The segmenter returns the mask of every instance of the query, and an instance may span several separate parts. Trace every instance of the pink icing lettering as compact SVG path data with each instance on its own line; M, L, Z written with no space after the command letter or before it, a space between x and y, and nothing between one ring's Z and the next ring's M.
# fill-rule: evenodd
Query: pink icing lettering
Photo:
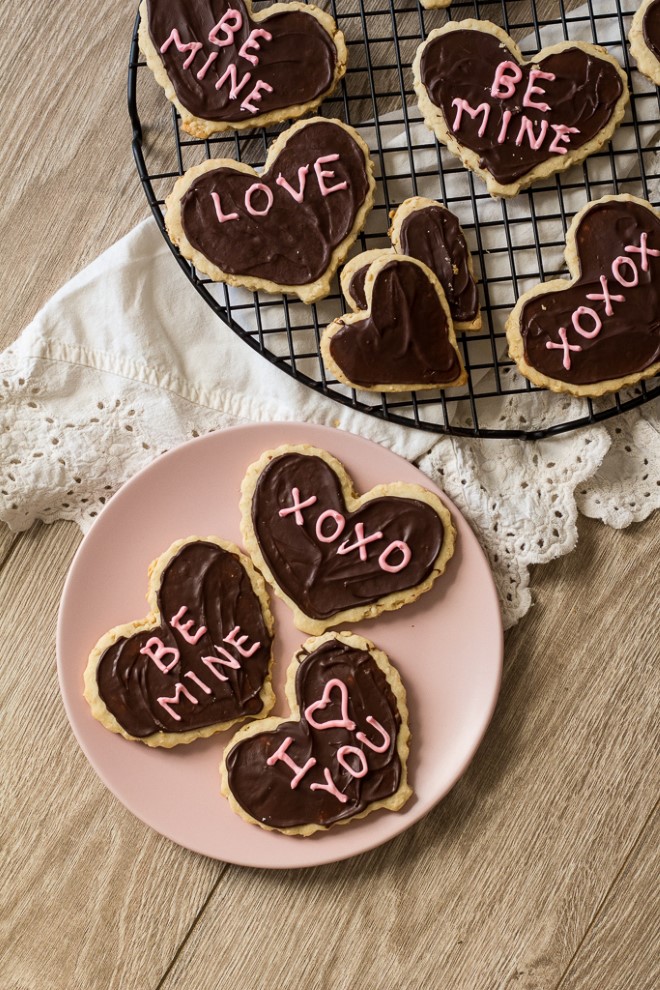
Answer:
M294 771L294 776L290 783L290 788L295 789L306 774L317 762L315 758L310 757L303 766L296 764L290 756L288 756L287 750L293 741L293 737L286 737L284 741L278 749L268 758L266 762L268 766L274 766L276 762L280 761L285 763L290 769Z
M614 261L612 265L612 273L617 282L625 287L633 288L639 285L639 273L634 261L630 258L623 256L619 256ZM625 265L629 266L633 273L631 280L626 280L621 273L621 267Z
M336 788L336 786L333 781L329 770L325 767L324 774L326 784L316 783L310 784L310 789L314 791L319 790L325 790L332 794L343 804L347 802L348 798Z
M241 109L254 113L258 113L258 107L254 106L252 100L261 101L261 91L272 92L273 90L269 84L262 80L258 80L253 88L241 104Z
M371 742L362 731L357 731L356 736L357 740L375 752L381 753L386 751L390 745L391 739L390 735L374 717L368 715L366 720L368 724L376 729L380 734L383 740L380 745Z
M570 134L575 133L580 133L579 129L561 124L560 125L552 124L551 127L555 131L555 135L549 147L548 151L564 155L569 150L562 146L561 142L566 144L570 142Z
M273 204L273 194L269 187L262 183L255 183L249 187L245 194L245 205L248 212L254 216L264 216L268 214ZM263 192L266 196L266 207L262 210L257 210L252 205L252 198L257 191Z
M167 51L173 42L179 52L189 51L190 53L183 63L183 68L186 69L191 65L196 55L203 47L202 43L198 42L182 43L178 29L174 28L168 38L160 48L160 52L163 54Z
M248 53L249 48L260 52L260 46L257 39L262 38L267 41L272 40L272 35L267 31L263 29L254 29L250 34L239 50L239 56L247 60L256 66L259 62L259 57Z
M317 502L317 497L313 495L303 502L300 501L300 493L298 488L294 487L292 490L293 505L286 508L280 509L278 514L281 519L295 512L295 521L298 526L302 526L304 522L303 516L301 510L311 506Z
M277 175L276 183L287 191L297 203L302 203L305 189L307 175L309 171L309 163L300 167L297 172L299 185L298 190L294 189L282 175L281 173Z
M599 278L603 290L602 294L596 293L591 293L587 294L587 299L594 301L599 301L601 300L605 302L605 311L607 316L613 316L613 311L612 302L624 302L626 298L622 295L612 295L609 290L608 281L607 277L603 275ZM624 259L626 262L630 259Z
M211 52L207 60L202 68L197 72L196 77L199 81L203 80L206 75L208 70L213 63L217 58L219 54L218 52Z
M339 154L330 155L319 157L314 164L314 169L317 177L320 190L324 197L348 187L348 181L339 182L333 186L327 186L324 180L327 178L334 178L336 174L333 170L323 170L322 165L339 159Z
M596 312L592 308L582 306L577 308L572 315L572 324L577 333L586 338L591 339L597 336L602 328L602 322ZM594 320L594 329L590 331L586 331L582 328L580 320L583 315L588 315Z
M362 778L368 773L368 764L364 753L358 748L351 746L341 746L336 753L338 763L354 778ZM360 765L359 769L356 769L349 764L347 758L349 754L357 757Z
M146 644L139 652L147 656L154 661L156 665L163 673L167 673L179 662L180 654L178 649L171 647L166 647L160 638L154 636L149 639ZM162 658L168 654L173 657L172 661L167 665L162 662Z
M337 678L333 678L326 683L321 699L309 705L304 712L304 718L314 729L323 730L329 728L344 728L351 732L355 727L355 723L348 716L348 690L344 682ZM339 689L341 696L341 719L332 719L319 724L313 717L314 712L325 709L329 703L331 694L334 689Z
M323 543L330 543L337 539L343 531L345 526L345 518L338 512L334 510L326 510L318 517L315 530L317 539ZM336 528L332 535L325 536L322 531L323 525L326 519L332 519L336 524Z
M451 129L455 132L460 129L463 113L467 112L470 117L474 120L480 113L484 114L483 120L479 128L478 134L481 138L484 135L489 119L491 109L490 105L484 102L474 110L465 99L455 98L451 104L457 108L457 112Z
M211 197L213 201L217 218L220 223L222 223L233 220L237 220L239 218L237 213L224 214L222 210L220 198L218 192L212 192Z
M171 618L170 623L172 627L180 632L184 640L190 644L195 645L208 629L204 625L200 626L196 633L190 635L189 631L194 624L194 620L191 619L182 625L180 621L189 609L183 604L176 614Z
M502 125L497 139L497 143L501 144L505 141L507 134L509 125L513 115L511 111L505 110L502 117Z
M231 84L229 96L232 101L237 98L240 92L251 79L251 74L247 71L239 83L237 81L237 67L234 63L230 63L224 73L215 84L216 91L224 85L229 77Z
M567 333L566 328L560 327L558 331L561 343L546 341L546 349L558 349L563 350L563 366L566 370L570 370L571 366L570 351L578 352L582 351L582 347L578 345L569 345L567 338Z
M647 272L649 268L648 256L656 257L660 256L660 250L653 249L648 247L648 236L646 232L642 232L640 236L640 246L629 245L625 247L625 253L639 253L641 256L641 265L642 271Z
M211 689L202 681L201 681L193 671L189 671L184 674L185 677L187 677L194 683L198 686L207 694L212 694Z
M252 656L258 650L261 645L259 641L255 643L248 649L244 649L243 645L248 639L247 635L240 636L241 627L237 624L227 636L223 638L223 642L234 646L241 656L248 658Z
M491 96L502 99L507 99L514 96L517 84L521 81L523 73L520 67L514 61L503 61L497 66L492 86L490 92Z
M193 704L199 704L198 699L191 694L180 681L175 686L173 697L161 697L157 698L158 703L167 711L174 720L181 721L181 716L169 706L180 703L181 694L183 695Z
M228 677L215 668L218 664L235 669L240 669L240 662L235 658L226 650L222 646L215 645L215 649L224 656L219 657L213 656L201 657L202 660L211 672L221 681L227 681Z
M393 541L381 554L378 559L378 564L381 569L389 573L397 573L405 568L410 561L412 556L409 546L404 541ZM393 565L388 562L389 555L396 550L399 550L402 554L402 558L399 563Z
M540 123L540 132L538 136L535 135L533 121L524 115L521 120L521 126L516 141L516 146L521 146L525 135L526 135L530 146L535 151L540 149L547 134L548 128L548 121L544 119Z
M349 540L344 541L337 550L337 555L345 555L357 549L361 560L365 562L368 558L366 547L370 543L380 539L384 536L380 531L365 537L364 532L364 523L356 523L355 528L356 543L349 545Z
M545 95L545 89L533 85L537 79L544 79L553 82L556 78L555 74L546 72L533 68L530 72L528 83L523 100L523 106L536 109L542 112L546 113L551 109L549 104L536 102L531 98L532 94Z
M219 47L225 47L233 43L235 34L241 29L243 22L241 12L230 7L223 15L217 24L213 27L208 36L208 40ZM222 31L226 38L218 39L218 31Z

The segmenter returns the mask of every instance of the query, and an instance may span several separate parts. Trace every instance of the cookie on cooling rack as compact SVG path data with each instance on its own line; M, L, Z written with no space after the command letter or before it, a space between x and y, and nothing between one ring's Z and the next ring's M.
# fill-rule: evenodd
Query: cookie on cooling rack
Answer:
M183 130L202 139L218 132L258 127L297 118L314 109L332 92L345 72L347 53L343 35L330 15L313 6L297 2L277 3L253 13L251 0L141 0L139 43L151 71L181 116Z
M267 451L249 467L241 487L241 531L252 560L281 599L293 610L295 627L315 636L343 622L357 622L406 605L431 588L453 554L456 535L449 512L437 495L417 485L399 483L379 485L360 497L355 494L352 482L341 463L326 451L307 445L286 445Z
M368 251L369 261L361 287L364 294L365 308L336 318L323 332L321 350L326 367L339 381L356 388L377 392L418 391L464 385L467 376L458 347L448 304L441 283L427 266L414 258L385 251Z
M639 70L658 86L660 82L660 0L644 0L633 18L629 36L631 54L636 60Z
M541 387L582 396L600 396L660 373L660 215L648 202L629 195L607 196L588 204L574 219L567 235L566 258L571 277L541 284L521 297L506 324L509 352L524 376Z
M287 719L274 717L239 729L225 750L221 768L221 788L233 810L245 820L266 829L304 836L358 819L380 808L399 810L413 793L406 779L410 735L405 691L399 675L385 654L368 641L348 633L329 633L303 643L288 670L286 692L291 714Z
M451 23L435 31L419 46L414 63L414 83L424 120L443 144L484 180L491 195L510 197L537 181L577 163L600 149L611 137L623 117L629 99L626 75L616 59L601 47L579 41L564 42L542 50L531 62L525 62L517 45L501 28L489 22L470 19Z
M297 123L281 134L269 150L263 171L258 173L248 165L229 159L211 160L190 169L176 183L166 202L166 224L169 235L182 254L212 279L256 291L296 294L304 303L312 303L329 293L331 278L358 235L373 204L374 192L373 165L366 145L354 129L339 121L317 117Z
M192 537L176 542L150 566L147 599L151 610L147 617L110 629L91 651L84 677L84 693L95 717L111 731L153 747L171 747L210 735L248 717L262 719L275 703L270 678L273 620L264 581L237 546L214 537Z

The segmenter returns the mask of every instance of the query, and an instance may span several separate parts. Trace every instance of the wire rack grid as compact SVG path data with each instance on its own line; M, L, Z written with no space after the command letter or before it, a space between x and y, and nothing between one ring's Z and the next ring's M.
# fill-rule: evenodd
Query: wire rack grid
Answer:
M458 215L471 248L480 288L483 324L482 332L457 335L470 380L464 388L417 393L388 393L377 396L345 387L326 374L318 345L324 326L347 309L335 278L333 294L310 308L296 299L227 288L201 276L168 240L163 218L164 199L178 175L207 158L232 158L260 167L268 147L286 125L199 140L182 133L179 117L153 82L137 45L137 17L129 56L128 101L136 166L151 210L178 262L198 292L221 319L250 346L294 378L334 400L387 421L446 435L539 439L607 419L660 396L660 385L651 382L595 401L551 395L548 415L548 395L520 376L508 356L503 322L521 293L539 282L565 274L563 251L569 220L588 201L610 193L633 193L657 205L660 199L660 94L631 64L626 38L637 0L555 0L502 0L498 3L455 0L447 10L426 10L415 0L316 0L332 14L346 37L349 55L347 72L335 94L322 103L319 114L343 119L357 129L370 147L377 173L377 201L353 252L386 245L390 211L411 194L440 200ZM631 97L629 111L610 144L578 166L545 180L512 200L492 200L483 183L440 146L421 121L412 82L412 64L417 46L436 26L468 17L494 21L510 33L528 57L549 43L579 38L603 45L617 57L628 73Z

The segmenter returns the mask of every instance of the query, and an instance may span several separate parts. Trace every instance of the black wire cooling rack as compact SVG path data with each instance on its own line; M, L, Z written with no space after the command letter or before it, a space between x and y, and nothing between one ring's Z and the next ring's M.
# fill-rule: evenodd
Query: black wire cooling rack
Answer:
M447 391L374 395L349 389L326 375L318 344L324 326L347 309L335 278L333 295L310 308L293 298L230 289L202 277L168 240L163 221L163 202L178 175L206 158L234 158L258 168L264 162L268 146L286 125L198 140L182 133L178 116L154 82L138 49L136 20L129 58L128 103L133 129L133 153L146 197L162 232L192 284L221 319L250 346L294 378L330 398L381 419L441 434L538 439L608 419L660 395L660 385L641 382L637 387L594 401L547 394L522 378L508 356L503 324L520 293L538 282L564 274L564 236L573 215L590 200L611 193L633 193L657 205L660 199L660 108L658 91L632 66L626 39L638 0L557 0L553 2L508 0L497 3L455 0L447 10L426 10L415 0L318 0L316 4L329 10L346 36L349 55L347 74L333 97L325 100L318 113L343 119L359 131L371 149L378 181L377 202L353 251L387 245L388 213L408 196L421 195L442 200L459 218L468 238L480 284L483 332L457 335L469 376L468 386ZM411 68L417 46L436 26L468 17L492 20L510 33L528 57L549 43L580 38L601 44L614 54L629 73L631 105L611 144L582 164L541 183L512 200L492 200L482 182L439 146L420 120L413 89Z

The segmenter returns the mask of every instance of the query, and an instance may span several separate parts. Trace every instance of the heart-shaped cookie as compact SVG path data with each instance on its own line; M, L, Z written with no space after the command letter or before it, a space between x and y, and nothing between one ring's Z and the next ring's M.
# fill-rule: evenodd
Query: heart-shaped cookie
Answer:
M631 53L636 60L640 71L653 81L656 85L660 85L660 0L644 0L633 18L629 37Z
M445 295L455 330L479 330L481 326L480 308L471 255L457 217L441 203L422 197L411 197L403 202L394 212L392 226L388 232L394 253L412 257L426 265L438 279ZM364 252L350 259L343 268L341 276L342 291L353 311L366 310L365 278L371 263L382 254L381 248Z
M241 491L241 531L254 563L294 613L294 623L300 630L319 635L329 627L374 616L416 600L442 574L454 550L455 533L449 512L437 495L417 485L398 483L379 486L357 498L351 481L340 462L325 451L306 445L288 445L266 452L247 471Z
M364 390L385 392L423 390L461 385L467 377L458 349L449 309L441 285L428 267L415 259L385 250L377 254L369 266L364 281L366 311L343 315L328 326L323 333L321 349L326 366L341 382Z
M313 6L295 2L277 3L255 14L250 0L141 0L139 42L150 69L181 116L183 129L201 139L220 131L258 127L298 117L317 107L334 89L345 72L347 53L343 35L330 15Z
M398 674L384 654L368 641L347 633L331 633L305 642L288 670L286 691L291 713L288 719L272 717L239 730L227 747L221 767L222 791L228 798L232 809L247 821L288 834L305 835L364 816L379 808L399 810L411 795L406 769L410 738L405 691Z
M273 623L264 582L249 560L232 544L218 539L192 537L175 543L150 566L148 599L151 611L146 618L113 628L100 639L91 653L85 673L85 695L95 717L112 731L151 746L170 747L218 732L245 718L263 718L273 706L274 697L270 682L271 650Z
M628 195L610 196L588 204L574 219L567 235L566 259L572 279L543 283L521 297L506 324L509 351L523 375L541 387L577 395L596 396L628 386L660 372L660 215L648 202Z
M337 120L314 118L297 123L281 134L270 149L261 175L247 165L229 160L212 160L188 170L177 182L167 201L166 225L171 238L183 254L212 279L251 289L295 294L308 304L328 294L332 275L352 245L372 205L374 189L373 166L367 147L354 130Z
M414 63L415 88L425 122L445 145L485 181L491 195L513 196L533 182L583 160L609 140L623 116L628 100L627 78L616 60L600 47L579 41L562 43L542 50L532 62L525 62L517 45L505 32L491 22L470 20L450 23L432 33L419 48Z

